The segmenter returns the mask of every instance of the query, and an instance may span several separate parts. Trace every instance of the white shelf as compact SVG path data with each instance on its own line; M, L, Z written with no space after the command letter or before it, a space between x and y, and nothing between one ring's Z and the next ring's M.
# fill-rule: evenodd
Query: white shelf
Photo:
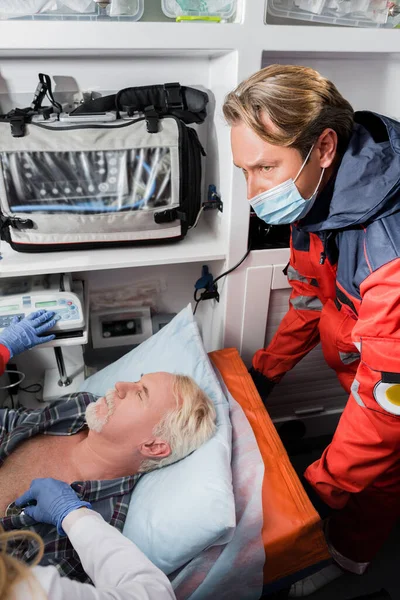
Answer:
M222 241L216 241L215 233L203 222L195 230L188 233L185 239L179 242L149 246L136 246L122 248L41 253L20 253L12 250L10 246L4 242L1 243L0 277L8 277L48 273L73 272L115 269L134 267L176 264L217 260L222 260L226 258L226 249Z
M0 21L0 51L2 56L10 56L27 55L27 51L33 51L35 55L56 50L58 55L66 52L70 55L75 53L108 55L122 50L125 57L130 54L156 52L164 49L168 56L180 54L178 50L197 49L204 55L213 55L214 49L235 49L241 36L242 26L238 24L170 23L140 23L68 22L62 21L48 22L16 21ZM76 41L79 40L79 48Z
M276 25L263 24L262 4L247 7L248 16L242 24L180 23L130 23L76 22L54 21L45 22L21 21L0 21L0 57L37 56L98 56L161 55L165 57L203 55L212 57L231 50L247 53L258 54L263 50L280 52L285 51L311 52L398 53L400 49L400 30L394 29ZM249 47L249 38L252 42Z

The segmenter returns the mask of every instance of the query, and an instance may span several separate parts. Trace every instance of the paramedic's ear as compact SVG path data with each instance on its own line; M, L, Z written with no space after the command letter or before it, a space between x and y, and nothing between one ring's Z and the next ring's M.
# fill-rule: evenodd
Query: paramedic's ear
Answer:
M319 153L319 166L326 169L330 167L334 161L337 153L338 140L337 133L333 129L327 128L322 133L319 137L316 146Z
M157 458L161 459L170 456L171 452L171 449L168 443L163 440L159 438L155 438L145 443L140 447L140 451L142 455L148 458Z

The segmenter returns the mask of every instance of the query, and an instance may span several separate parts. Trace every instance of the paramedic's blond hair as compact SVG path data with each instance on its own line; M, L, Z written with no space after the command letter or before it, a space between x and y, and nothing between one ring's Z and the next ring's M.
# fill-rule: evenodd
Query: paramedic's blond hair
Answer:
M29 567L11 555L8 547L10 542L21 541L34 541L37 545L37 552L34 561L30 563L30 567L37 565L40 561L44 552L44 543L39 535L30 531L13 531L5 532L0 525L0 596L1 600L11 600L15 597L13 593L14 586L22 580L26 580L32 592L31 598L43 600L47 597L39 583L32 574Z
M180 375L174 375L173 392L176 399L177 408L167 413L153 431L153 435L169 443L172 452L168 457L161 459L145 459L140 466L140 472L146 472L166 466L182 459L198 448L204 443L211 438L215 431L216 410L213 403L191 377Z
M262 69L243 82L226 97L223 110L227 122L232 125L242 122L252 129L261 138L273 145L297 148L304 159L321 133L327 128L333 129L338 134L338 152L341 153L345 150L353 130L354 112L349 102L343 98L333 83L311 68L301 66L281 65L277 64ZM269 117L275 127L273 131L267 131L262 117Z

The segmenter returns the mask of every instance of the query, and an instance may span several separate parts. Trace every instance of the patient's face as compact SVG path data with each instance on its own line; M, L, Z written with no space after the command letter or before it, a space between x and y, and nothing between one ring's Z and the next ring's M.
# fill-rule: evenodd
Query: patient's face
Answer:
M114 390L110 390L105 397L88 406L86 417L89 428L104 437L126 447L126 451L132 451L151 438L154 428L164 416L168 412L176 408L177 402L173 392L173 375L166 372L144 374L138 382L116 382Z

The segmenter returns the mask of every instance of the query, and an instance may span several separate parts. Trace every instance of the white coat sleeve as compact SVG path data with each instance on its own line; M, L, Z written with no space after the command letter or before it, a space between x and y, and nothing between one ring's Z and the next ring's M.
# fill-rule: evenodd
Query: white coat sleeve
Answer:
M130 541L117 530L105 522L99 514L87 509L80 509L71 514L72 520L67 524L68 517L63 522L63 527L80 558L85 571L93 581L94 585L84 584L59 575L55 567L36 567L33 572L51 600L121 600L176 600L172 587L167 577Z

